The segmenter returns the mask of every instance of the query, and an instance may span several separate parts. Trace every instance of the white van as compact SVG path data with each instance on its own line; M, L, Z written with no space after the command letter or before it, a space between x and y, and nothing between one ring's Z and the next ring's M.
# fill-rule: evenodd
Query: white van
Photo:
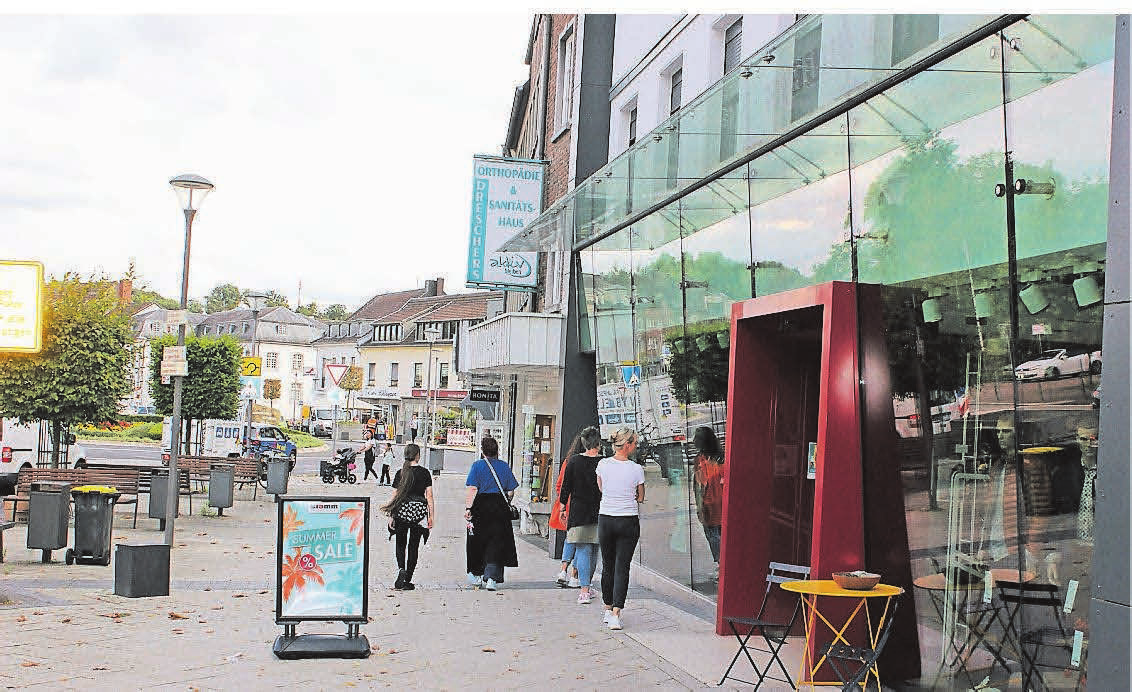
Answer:
M244 423L234 420L207 419L203 421L194 421L193 431L194 437L192 447L196 455L219 457L241 457L243 446ZM162 439L162 450L166 456L171 448L171 416L165 416L163 420Z
M50 459L51 441L49 425L46 421L36 421L24 423L14 418L2 418L0 422L0 494L8 494L14 491L20 469L34 467L41 456L41 449L45 460ZM81 461L85 463L87 459L87 452L83 447L74 443L74 435L68 434L64 440L64 446L60 451L60 464L69 468Z

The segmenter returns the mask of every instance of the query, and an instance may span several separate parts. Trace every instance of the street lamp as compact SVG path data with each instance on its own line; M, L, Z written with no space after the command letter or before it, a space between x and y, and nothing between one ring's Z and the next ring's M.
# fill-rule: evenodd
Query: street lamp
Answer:
M185 224L185 237L180 307L182 311L187 310L188 296L188 285L192 223L204 200L214 188L213 184L201 176L190 174L183 174L170 179L169 183L176 193L184 214ZM180 439L182 395L183 389L183 376L174 376L174 388L171 437L170 464L166 500L165 543L172 548L174 533L174 523L179 503L178 462ZM178 347L185 347L187 323L182 323L178 329Z
M266 293L255 290L248 290L241 299L252 309L253 325L251 340L251 357L258 357L258 322L259 312L264 306L268 297ZM245 454L247 454L247 447L250 443L252 416L255 397L249 397L246 408L245 443Z
M441 337L441 329L436 324L423 329L425 338L429 345L426 396L426 412L427 426L425 440L425 460L426 466L431 464L430 451L433 433L432 400L433 396L432 369L432 355L434 343Z

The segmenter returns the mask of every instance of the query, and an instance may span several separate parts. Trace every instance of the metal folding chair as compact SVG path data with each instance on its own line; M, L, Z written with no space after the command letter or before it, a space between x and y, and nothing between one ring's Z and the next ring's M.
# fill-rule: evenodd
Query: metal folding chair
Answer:
M1051 648L1062 650L1070 655L1073 647L1073 635L1065 625L1062 616L1062 602L1059 594L1060 588L1054 584L999 582L999 596L1004 605L1005 616L1002 621L1006 643L1014 644L1023 667L1023 689L1048 689L1038 667L1062 669L1060 664L1043 662L1042 651ZM1045 620L1039 624L1023 628L1017 622L1019 613L1024 606L1033 607L1032 611L1024 615L1025 619ZM1042 614L1042 608L1048 608L1049 618ZM1037 685L1030 686L1036 679Z
M802 601L794 595L777 590L793 601L795 605L788 622L779 622L763 619L771 598L773 585L785 582L807 580L810 574L810 567L774 562L770 562L766 579L767 586L760 609L754 617L728 616L723 617L739 643L739 648L718 685L722 685L728 679L744 684L752 684L756 690L767 679L785 682L790 686L794 684L787 669L779 655L800 613ZM745 655L758 677L758 682L750 682L730 675L740 655ZM763 653L768 653L772 656L761 670L750 653L751 650ZM762 636L768 648L749 645L749 641L756 631ZM775 662L785 675L785 679L771 676L768 671ZM745 634L738 628L746 628Z
M899 603L898 599L893 599L891 609L888 613L875 643L870 647L857 647L833 641L818 652L819 657L824 656L827 663L842 683L843 692L857 689L866 678L875 665L884 648L892 629ZM856 671L852 671L849 661L860 666ZM878 679L878 692L882 691Z

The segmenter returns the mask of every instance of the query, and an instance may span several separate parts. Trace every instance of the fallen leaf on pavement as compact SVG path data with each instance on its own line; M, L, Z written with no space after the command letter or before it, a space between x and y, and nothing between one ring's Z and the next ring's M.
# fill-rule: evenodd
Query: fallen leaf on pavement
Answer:
M210 608L213 610L222 610L223 608L223 606L221 605L217 605Z
M65 624L68 623L69 623L73 620L70 618L63 618L60 622Z
M203 591L210 591L212 590L211 587L204 587Z
M16 622L20 622L21 623L26 621L27 620L26 616L20 615L15 620Z
M236 598L244 598L247 596L244 594L235 594L231 597Z
M171 630L173 634L183 634L183 630L178 628L175 628Z
M204 630L205 633L209 633L210 634L215 632L215 630L211 628L208 628Z
M391 649L387 652L390 654L396 654L397 652L397 650L395 649Z
M267 594L268 592L268 590L261 590L256 593L263 595L261 594Z
M568 637L573 639L577 637L577 634L575 633L570 633L569 632Z
M23 667L37 667L40 665L38 662L30 661L25 661L21 663L22 668Z
M131 614L127 612L114 612L112 613L104 614L100 614L100 616L109 618L113 619L117 619L125 617Z
M124 622L124 620L120 618L116 618L112 620L112 622L121 624L120 623Z
M45 613L42 611L33 611L33 615L42 615Z
M494 653L496 649L489 647L482 647L481 651L490 653Z
M109 667L105 666L96 666L92 668L92 670L97 671L104 671L109 670Z
M172 620L181 620L188 619L188 616L184 615L171 611L168 614L168 618Z

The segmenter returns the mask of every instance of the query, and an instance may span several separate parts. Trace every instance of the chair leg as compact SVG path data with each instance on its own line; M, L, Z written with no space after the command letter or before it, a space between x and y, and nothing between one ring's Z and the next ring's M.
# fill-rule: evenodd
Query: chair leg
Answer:
M767 643L768 649L772 656L772 661L768 663L766 670L768 671L771 664L776 662L785 675L785 680L791 687L795 686L788 670L779 656L779 653L786 643L786 633L776 647L763 630L763 638Z
M756 673L758 673L758 667L754 662L747 649L747 644L754 632L755 628L751 627L745 638L740 634L733 623L728 622L729 626L740 645L739 651L737 651L720 681L717 685L721 686L725 680L729 678L730 673L738 659L740 654L745 654L750 662ZM760 685L761 683L761 675L760 677Z

